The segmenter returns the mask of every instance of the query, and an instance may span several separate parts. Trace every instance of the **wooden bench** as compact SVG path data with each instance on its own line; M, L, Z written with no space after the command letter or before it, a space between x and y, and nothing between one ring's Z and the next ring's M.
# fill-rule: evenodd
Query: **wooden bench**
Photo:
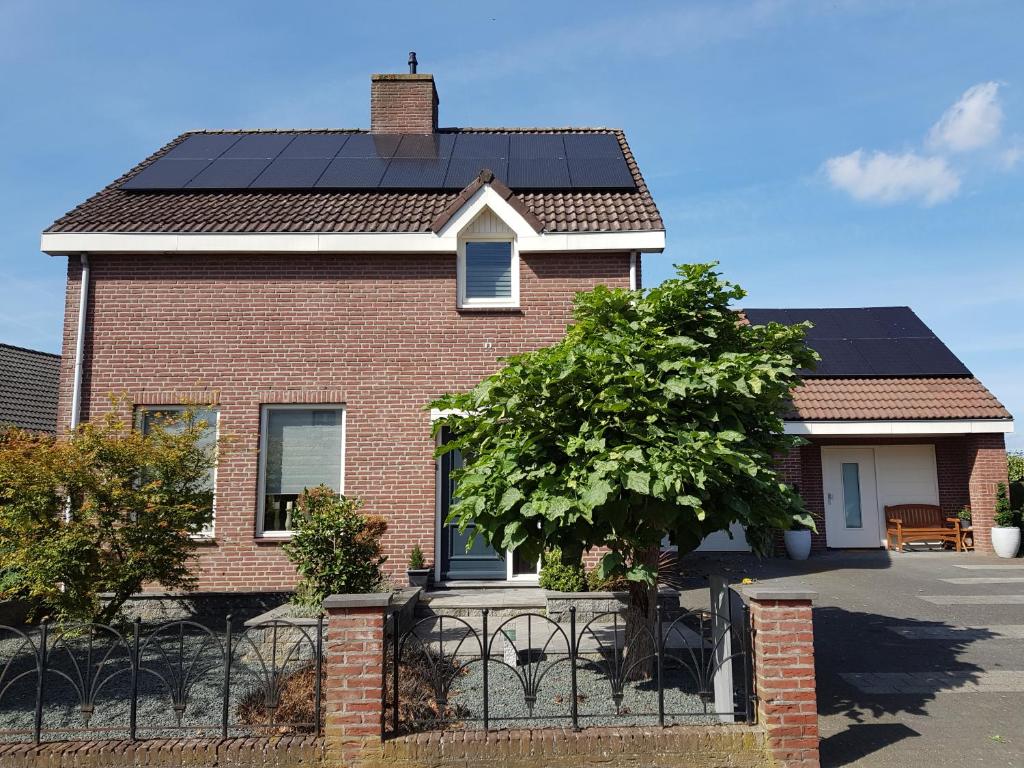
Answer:
M959 518L947 516L939 506L927 504L903 504L899 505L885 506L886 530L886 547L891 549L891 542L895 540L896 550L902 552L905 543L916 541L939 541L953 544L958 553L963 550L963 536Z

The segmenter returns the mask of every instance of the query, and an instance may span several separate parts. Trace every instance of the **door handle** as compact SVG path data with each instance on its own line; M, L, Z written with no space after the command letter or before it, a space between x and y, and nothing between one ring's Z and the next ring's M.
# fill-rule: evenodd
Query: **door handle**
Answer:
M833 500L833 495L830 491L828 494L827 492L827 500L829 505L831 505Z

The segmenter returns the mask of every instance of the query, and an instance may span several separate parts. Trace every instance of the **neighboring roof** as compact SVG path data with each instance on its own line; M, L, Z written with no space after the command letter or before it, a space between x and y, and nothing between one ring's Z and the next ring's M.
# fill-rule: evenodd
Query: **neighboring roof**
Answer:
M59 385L60 356L4 344L0 344L0 425L5 426L11 425L35 431L56 432L57 409Z
M975 377L947 377L943 378L887 378L843 379L809 378L792 395L793 410L786 416L786 420L869 420L1010 419L1011 415L983 384Z
M429 232L433 221L446 211L460 193L452 190L408 191L269 191L209 192L205 191L147 192L120 190L120 185L190 136L202 133L251 133L255 131L193 131L180 136L51 225L47 233L146 233L169 232L179 233L364 232ZM636 184L636 190L596 191L521 191L514 195L542 224L545 232L598 232L661 231L665 227L622 131L602 128L528 129L491 128L440 129L439 133L602 133L616 136ZM290 133L329 135L363 133L349 130L309 130Z
M753 324L810 322L814 325L807 331L807 344L822 357L815 370L803 372L807 377L880 376L970 376L970 371L909 307L745 309L743 314Z

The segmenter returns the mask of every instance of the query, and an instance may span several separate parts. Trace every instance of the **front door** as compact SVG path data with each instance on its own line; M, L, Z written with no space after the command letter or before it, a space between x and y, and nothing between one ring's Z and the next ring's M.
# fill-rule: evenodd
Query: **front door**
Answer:
M874 450L870 448L822 448L826 536L827 546L834 548L878 548L881 544L881 530L877 494Z
M451 469L462 467L462 456L457 450L441 457L439 474L440 492L440 520L441 524L439 572L441 581L460 580L505 580L507 575L506 559L479 536L475 537L472 545L467 551L467 543L473 530L472 524L462 533L456 524L450 525L446 522L451 505L455 498L455 484L451 478Z

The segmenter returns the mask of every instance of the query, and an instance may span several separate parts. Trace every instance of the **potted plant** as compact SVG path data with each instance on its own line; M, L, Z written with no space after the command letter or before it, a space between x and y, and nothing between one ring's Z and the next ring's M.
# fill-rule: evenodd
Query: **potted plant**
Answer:
M991 536L993 548L998 556L1004 558L1012 558L1016 556L1020 545L1021 537L1021 531L1019 525L1019 513L1011 509L1007 485L1000 482L997 487L994 519L994 525L991 529Z
M418 544L411 549L408 569L407 572L410 587L416 587L427 588L430 574L430 569L426 567L423 553Z
M957 514L960 521L961 531L972 527L972 512L970 506L966 505L961 508Z
M784 538L786 550L790 559L797 560L806 560L809 556L811 549L811 530L804 525L798 522L794 522L789 530L784 532Z

